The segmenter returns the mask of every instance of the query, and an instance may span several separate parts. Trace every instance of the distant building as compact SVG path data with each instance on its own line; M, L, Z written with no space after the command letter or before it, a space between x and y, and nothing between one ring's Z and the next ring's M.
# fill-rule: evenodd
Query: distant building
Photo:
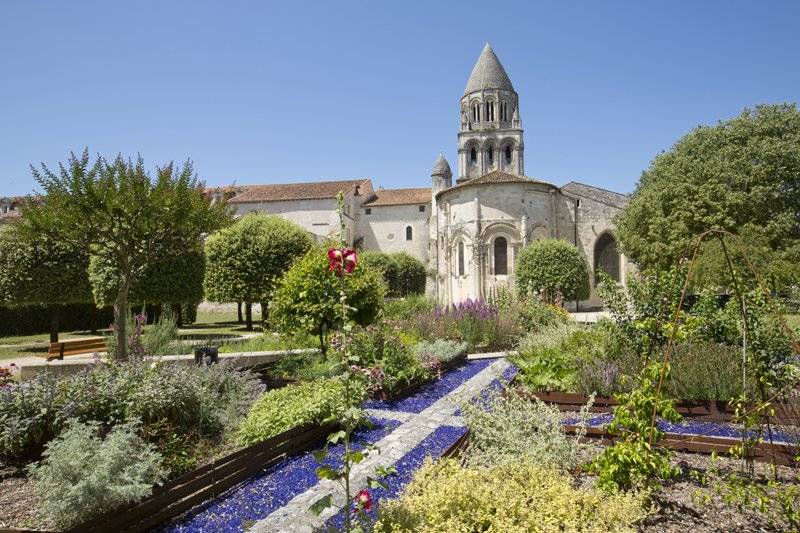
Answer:
M626 195L572 181L562 187L524 175L524 144L519 98L502 64L487 42L474 67L460 101L460 122L458 134L458 174L454 185L450 163L440 154L431 172L431 188L375 189L370 179L236 187L229 193L239 215L255 212L278 214L296 222L320 239L337 233L339 228L335 196L340 191L345 192L347 241L368 250L405 251L428 264L429 278L428 291L442 303L455 303L469 298L489 298L501 288L513 285L515 258L524 245L541 238L561 238L576 245L585 254L591 270L592 296L582 307L594 307L601 304L594 290L596 272L602 269L622 283L625 271L633 267L618 250L612 219L628 200Z
M24 200L24 197L0 197L0 224L11 222L20 218L20 211L19 207Z

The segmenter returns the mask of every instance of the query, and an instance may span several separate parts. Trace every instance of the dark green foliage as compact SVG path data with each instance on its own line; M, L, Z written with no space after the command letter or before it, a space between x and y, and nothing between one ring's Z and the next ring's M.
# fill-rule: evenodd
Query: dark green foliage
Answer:
M370 389L373 394L383 394L392 395L406 387L429 380L431 375L422 364L422 360L386 325L378 325L365 328L357 328L352 334L350 346L350 351L357 360L357 366L366 369L381 369L375 374L381 376L381 380L370 379Z
M426 271L423 263L409 254L402 252L388 254L377 251L366 251L361 254L361 260L363 264L381 272L388 288L388 297L403 297L415 294L421 294L425 292L426 280Z
M10 307L0 306L0 336L12 336L45 333L50 329L53 306L35 305L33 306L16 306ZM87 331L103 329L113 322L113 311L110 307L97 310L95 303L72 303L74 304L58 305L59 323L59 331Z
M569 243L558 239L542 239L527 246L520 252L516 266L516 281L517 291L523 295L540 294L543 300L552 303L562 300L581 300L589 297L589 275L586 260L578 249Z
M270 324L279 331L289 334L303 331L319 335L323 352L328 348L325 339L327 332L341 326L340 279L329 271L329 263L326 249L318 246L313 248L294 264L280 281L274 294L270 311ZM353 272L345 277L345 283L348 309L348 318L359 325L367 325L374 322L382 308L385 291L385 285L382 281L379 273L363 265L358 265Z
M618 236L628 256L646 270L668 268L689 251L693 236L711 228L723 229L740 235L748 246L750 256L758 269L779 287L798 283L800 272L796 267L800 259L800 178L800 114L794 104L760 105L752 110L746 108L740 116L713 126L700 126L678 140L670 150L658 155L643 173L630 202L616 220ZM701 281L716 285L725 284L727 268L718 242L712 241L703 247L698 272ZM746 271L734 246L729 246L740 271Z
M435 300L427 296L417 294L415 295L410 295L404 298L391 299L386 301L384 307L384 317L389 320L406 320L421 314L431 313L436 306Z
M276 284L296 259L306 253L313 244L311 236L297 224L275 215L248 214L231 226L211 235L206 242L207 263L205 277L206 299L221 302L269 302Z
M140 305L146 303L175 304L180 303L195 303L203 300L203 282L205 267L205 255L201 246L197 244L184 249L173 248L156 253L148 259L130 289L129 298L130 305ZM101 248L92 255L89 264L89 276L95 300L99 305L108 305L114 302L119 288L119 273L113 256Z

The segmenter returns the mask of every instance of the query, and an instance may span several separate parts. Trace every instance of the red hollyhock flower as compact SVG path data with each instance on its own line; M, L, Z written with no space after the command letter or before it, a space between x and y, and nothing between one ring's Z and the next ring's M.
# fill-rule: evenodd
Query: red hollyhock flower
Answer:
M354 269L357 263L357 257L355 249L341 249L333 248L328 250L329 268L329 272L334 272L338 275L342 275L342 273L351 273Z
M370 494L367 489L363 489L358 492L355 498L356 505L360 508L367 512L369 512L372 508L373 502Z

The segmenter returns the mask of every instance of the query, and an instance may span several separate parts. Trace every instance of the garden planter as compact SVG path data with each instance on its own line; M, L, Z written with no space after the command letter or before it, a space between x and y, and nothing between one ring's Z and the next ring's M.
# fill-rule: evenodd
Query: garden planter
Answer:
M424 386L436 380L435 377L431 379L410 384L402 388L397 390L393 393L389 393L383 390L372 398L383 401L396 401L407 397L415 393ZM442 365L441 368L442 373L450 371L462 365L467 362L467 357L465 353L464 355L449 362Z
M71 532L147 532L161 523L181 515L192 507L214 498L223 492L260 471L276 464L287 457L312 448L324 441L328 434L336 428L332 425L322 426L305 425L287 431L261 442L239 450L176 478L161 486L155 487L151 496L139 502L128 505L75 527Z

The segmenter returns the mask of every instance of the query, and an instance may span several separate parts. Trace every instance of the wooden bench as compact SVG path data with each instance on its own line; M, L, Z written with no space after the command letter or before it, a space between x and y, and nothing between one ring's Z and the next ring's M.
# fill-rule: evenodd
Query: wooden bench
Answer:
M50 343L47 358L48 361L55 359L61 359L65 356L107 351L106 341L105 337L92 337L94 338L79 339Z

